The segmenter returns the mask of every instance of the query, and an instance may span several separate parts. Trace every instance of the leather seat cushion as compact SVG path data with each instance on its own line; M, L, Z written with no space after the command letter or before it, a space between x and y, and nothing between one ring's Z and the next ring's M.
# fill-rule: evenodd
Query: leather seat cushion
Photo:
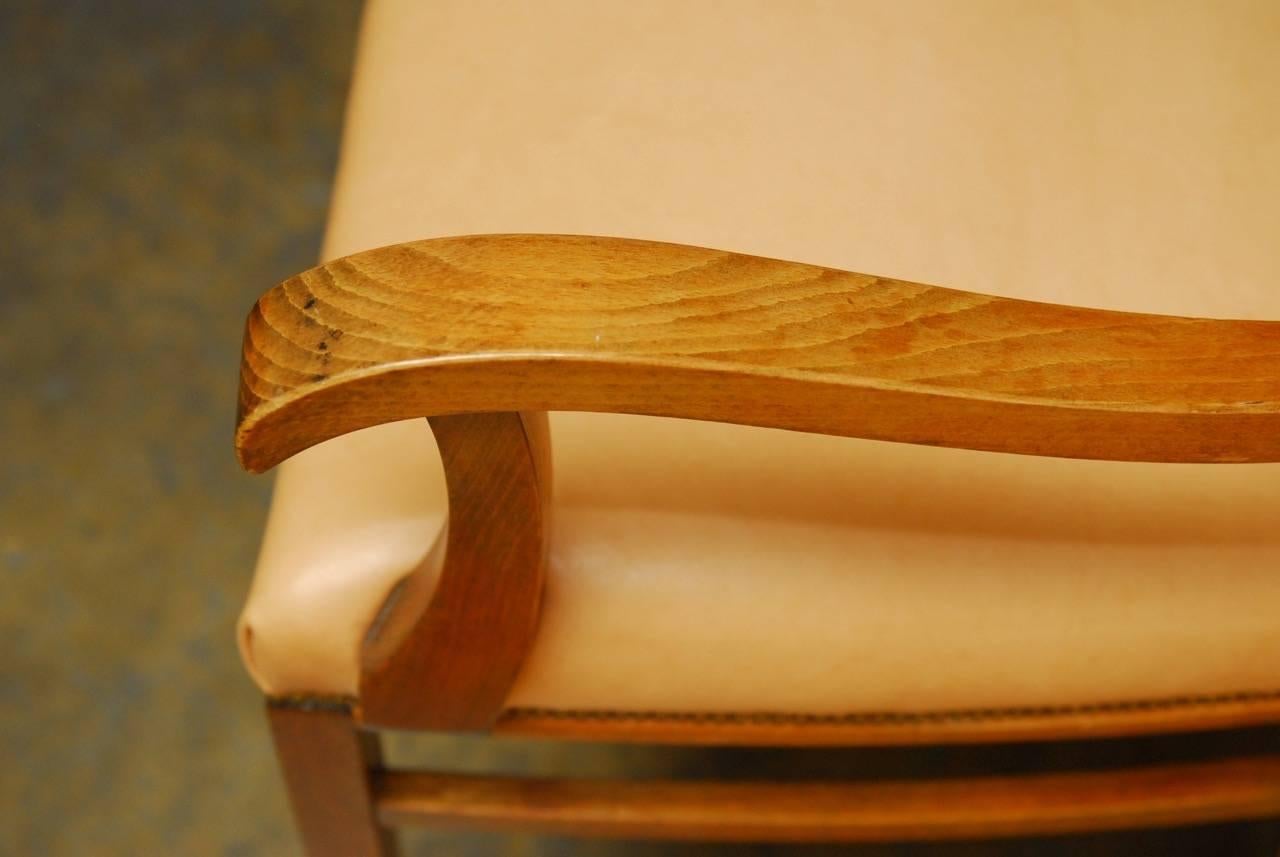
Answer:
M413 238L481 232L565 232L647 237L785 258L1017 297L1110 308L1223 317L1280 318L1280 107L1269 84L1280 78L1279 12L1264 5L921 3L771 4L601 3L564 0L534 5L380 1L367 10L324 256L331 257ZM566 413L551 416L555 477L551 562L540 634L509 704L552 709L838 713L1079 704L1270 691L1280 686L1280 466L1203 466L1071 461L917 447L649 417ZM424 420L349 434L282 465L257 574L241 622L241 645L252 675L267 693L354 694L360 641L392 588L435 542L447 511L439 462Z

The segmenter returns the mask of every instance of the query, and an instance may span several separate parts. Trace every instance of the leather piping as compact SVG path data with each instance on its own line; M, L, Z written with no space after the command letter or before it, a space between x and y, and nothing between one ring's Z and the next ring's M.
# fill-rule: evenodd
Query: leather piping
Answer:
M586 721L623 721L662 722L712 726L733 725L795 725L834 726L845 725L910 726L922 724L1033 719L1078 715L1088 716L1280 701L1280 689L1107 702L1041 706L958 709L931 711L892 711L831 714L772 712L713 712L624 711L605 709L510 708L503 712L499 722L529 718L543 718ZM360 703L353 697L300 694L267 697L272 707L314 710L354 709Z
M270 708L323 712L350 712L355 710L358 705L358 701L355 697L349 696L293 693L277 696L267 695L267 703Z
M692 712L585 710L541 708L512 708L503 713L502 721L534 717L573 720L635 721L682 723L700 725L768 725L775 724L824 726L839 725L913 725L935 723L1033 719L1076 715L1085 716L1168 710L1231 704L1242 704L1280 701L1280 690L1272 690L1111 702L1064 705L896 712L892 711L837 714L776 713L772 712Z

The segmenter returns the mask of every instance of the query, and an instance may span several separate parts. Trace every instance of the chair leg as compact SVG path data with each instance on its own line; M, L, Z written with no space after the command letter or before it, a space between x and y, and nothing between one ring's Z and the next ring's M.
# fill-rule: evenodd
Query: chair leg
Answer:
M308 857L394 857L397 850L392 832L378 823L374 807L370 773L382 765L380 741L376 734L357 729L348 708L341 704L308 702L303 704L269 702L267 708L270 727L297 826Z

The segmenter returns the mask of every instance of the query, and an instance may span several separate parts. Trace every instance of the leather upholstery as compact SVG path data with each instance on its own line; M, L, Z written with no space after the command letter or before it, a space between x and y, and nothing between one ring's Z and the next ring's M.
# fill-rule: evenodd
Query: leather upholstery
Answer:
M366 13L325 257L415 238L479 232L570 232L645 237L787 258L986 292L1080 305L1221 317L1280 318L1280 108L1272 86L1280 77L1280 11L1272 4L870 3L431 3L382 0ZM552 415L556 483L551 566L540 635L509 704L543 708L830 713L1081 704L1280 689L1280 465L1200 466L1069 461L914 447L731 426L618 415ZM354 693L360 640L392 587L435 542L446 510L440 468L425 421L361 431L301 454L281 467L260 562L240 631L246 663L265 692Z

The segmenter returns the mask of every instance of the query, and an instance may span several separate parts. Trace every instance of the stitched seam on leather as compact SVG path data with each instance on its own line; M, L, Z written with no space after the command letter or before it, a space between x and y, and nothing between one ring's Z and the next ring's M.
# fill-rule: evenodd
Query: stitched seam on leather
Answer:
M267 695L267 704L272 708L292 709L310 711L349 712L358 705L358 700L353 696L297 693L279 695Z
M1164 698L1156 699L1063 705L894 712L865 712L842 714L777 713L771 712L685 712L561 709L533 707L508 709L501 719L541 718L570 720L641 721L721 725L761 725L784 724L819 725L872 725L901 726L958 722L1043 719L1052 717L1102 715L1280 701L1280 690L1275 690Z

